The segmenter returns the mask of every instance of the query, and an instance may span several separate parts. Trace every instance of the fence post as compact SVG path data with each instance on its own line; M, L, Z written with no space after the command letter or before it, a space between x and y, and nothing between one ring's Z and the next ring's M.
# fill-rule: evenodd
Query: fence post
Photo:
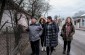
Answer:
M7 55L9 55L9 42L8 31L8 27L6 27L6 43L7 47L6 45L7 49Z

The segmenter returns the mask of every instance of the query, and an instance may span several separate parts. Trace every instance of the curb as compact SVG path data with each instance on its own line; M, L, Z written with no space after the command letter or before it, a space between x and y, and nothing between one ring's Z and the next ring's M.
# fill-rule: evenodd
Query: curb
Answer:
M85 29L75 29L78 30L85 31Z

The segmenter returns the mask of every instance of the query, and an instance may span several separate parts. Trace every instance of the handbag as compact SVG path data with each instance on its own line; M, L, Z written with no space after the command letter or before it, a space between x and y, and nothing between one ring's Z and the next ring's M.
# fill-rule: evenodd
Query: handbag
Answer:
M60 36L63 37L64 36L63 31L61 31Z
M63 36L62 31L60 35L62 38Z

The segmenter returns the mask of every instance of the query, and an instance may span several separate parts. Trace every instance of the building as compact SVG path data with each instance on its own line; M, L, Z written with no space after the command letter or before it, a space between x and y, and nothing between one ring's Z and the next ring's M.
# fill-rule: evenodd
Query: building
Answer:
M73 17L75 27L78 28L85 28L85 14L82 15L77 17Z

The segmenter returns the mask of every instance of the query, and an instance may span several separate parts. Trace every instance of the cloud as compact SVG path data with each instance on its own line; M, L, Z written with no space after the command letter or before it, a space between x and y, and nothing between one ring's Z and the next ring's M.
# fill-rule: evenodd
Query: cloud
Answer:
M73 16L74 14L75 13L81 10L84 10L85 12L85 6L84 8L85 4L85 0L50 0L49 2L52 7L51 9L48 13L48 15L54 16L57 15L61 15L63 17L69 16Z

